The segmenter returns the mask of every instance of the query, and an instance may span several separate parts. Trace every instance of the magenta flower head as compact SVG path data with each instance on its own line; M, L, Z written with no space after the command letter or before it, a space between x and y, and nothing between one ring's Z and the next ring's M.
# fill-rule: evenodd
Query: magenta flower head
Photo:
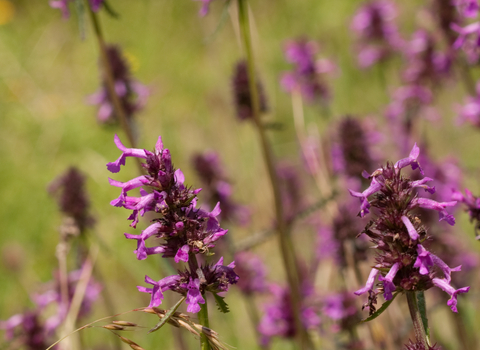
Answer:
M396 26L394 22L396 15L396 9L393 1L385 0L377 0L368 2L359 9L352 20L351 28L357 36L359 49L358 60L360 67L367 68L380 61L385 60L402 47L403 43Z
M313 41L309 41L303 38L301 39L288 41L285 46L284 53L287 61L295 65L292 71L284 73L281 79L281 85L289 93L296 91L300 92L307 101L312 103L318 101L325 104L330 99L330 92L323 78L324 74L331 72L335 69L335 65L330 61L325 59L317 60L315 57L318 51L317 44Z
M142 84L132 79L129 67L121 52L120 47L110 44L107 48L107 54L114 81L114 86L115 92L128 119L131 120L136 112L142 109L146 103L149 93L148 88ZM115 113L113 102L108 92L106 82L106 73L102 72L102 87L95 93L88 97L88 103L99 106L97 118L100 123L114 123L118 122L118 117Z
M233 89L233 93L237 117L241 120L253 119L253 108L250 91L248 70L246 61L241 61L237 63L232 83ZM258 80L257 82L257 89L260 106L260 112L265 113L268 109L263 86Z
M116 174L120 169L121 165L125 165L127 156L143 159L147 162L142 165L147 173L124 183L109 179L111 185L121 188L121 195L110 203L114 206L121 207L133 211L129 218L132 222L131 226L136 227L139 217L150 211L157 215L152 224L139 235L125 234L126 238L136 241L136 248L134 252L139 260L145 260L148 255L161 254L165 258L174 258L175 263L184 262L188 263L188 269L176 275L164 278L157 282L147 276L145 281L154 286L151 288L139 287L139 291L151 294L150 306L157 306L162 302L164 290L172 290L185 296L189 312L197 312L201 309L198 304L204 303L203 294L208 291L214 294L227 291L229 285L237 282L238 277L233 270L234 262L224 267L222 258L215 264L198 267L197 254L208 256L213 255L210 250L215 247L216 241L227 233L219 224L218 217L221 212L218 202L212 212L196 207L199 189L193 189L184 185L184 176L180 169L175 169L168 149L164 147L160 136L153 151L126 148L115 134L115 143L122 153L116 161L107 164L107 169ZM129 196L127 192L140 187L140 197ZM146 242L150 239L155 242L155 246L147 246Z
M402 174L402 169L409 167L413 170L418 170L423 176L423 171L418 160L420 152L419 147L415 144L409 156L394 163L389 163L375 171L370 175L366 174L372 181L370 187L361 193L349 190L352 196L359 198L361 203L360 217L366 215L371 207L375 207L375 214L362 233L366 234L372 241L377 251L376 263L371 272L365 287L355 292L357 296L368 292L369 296L367 304L372 314L375 310L376 295L382 292L386 301L392 299L394 292L403 291L423 291L435 286L439 287L451 295L453 301L448 304L455 313L456 296L469 290L462 288L456 292L450 285L452 271L459 271L461 266L451 268L437 256L431 253L425 248L423 243L430 239L420 218L415 215L415 209L420 208L438 211L440 221L445 221L451 225L455 224L455 218L446 211L447 207L455 206L456 202L440 202L420 196L424 193L434 193L434 188L426 184L433 180L427 177L414 181ZM375 279L381 282L382 287L374 291Z

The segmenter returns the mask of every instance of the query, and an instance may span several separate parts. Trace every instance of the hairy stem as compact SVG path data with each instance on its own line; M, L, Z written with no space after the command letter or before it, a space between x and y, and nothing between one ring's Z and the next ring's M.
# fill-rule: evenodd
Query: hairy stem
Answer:
M426 332L423 324L422 319L418 305L417 299L416 292L406 292L407 300L415 334L417 344L422 344L425 349L429 349Z
M266 165L273 193L279 241L282 258L290 289L295 331L300 348L305 349L313 349L313 345L306 330L303 326L301 320L301 300L299 272L293 246L285 218L283 214L283 208L278 178L276 171L273 152L260 118L260 104L256 78L253 51L251 41L250 29L247 5L246 0L238 0L238 10L241 35L247 57L247 63L249 82L249 87L252 104L254 122L259 135L264 161Z

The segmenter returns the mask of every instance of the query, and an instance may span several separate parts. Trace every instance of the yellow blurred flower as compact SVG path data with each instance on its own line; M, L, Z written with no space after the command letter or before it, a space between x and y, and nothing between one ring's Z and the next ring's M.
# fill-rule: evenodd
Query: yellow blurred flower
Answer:
M14 16L15 10L14 6L11 1L7 0L0 0L0 25L4 25L12 20Z

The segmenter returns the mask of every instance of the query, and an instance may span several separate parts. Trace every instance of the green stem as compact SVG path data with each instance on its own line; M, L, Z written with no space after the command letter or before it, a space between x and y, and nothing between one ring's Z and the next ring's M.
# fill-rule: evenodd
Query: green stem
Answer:
M203 299L204 297L205 302L204 304L200 304L201 309L199 313L198 312L199 322L203 327L210 328L209 325L207 302L206 295L202 293ZM201 339L200 337L201 345L201 350L209 350L211 349L206 335L204 332L201 332Z
M248 11L246 0L238 0L239 23L243 42L247 57L248 76L250 93L252 104L254 122L259 135L263 156L269 176L273 194L281 254L290 289L295 328L300 348L305 349L313 349L313 344L307 332L304 328L301 321L301 300L299 270L295 256L293 244L288 231L288 227L283 214L283 207L278 178L275 167L274 156L264 128L260 118L260 104L257 83L252 45L251 40Z
M96 13L92 10L88 0L85 0L86 6L88 10L98 44L101 56L105 79L106 86L108 94L113 104L114 111L120 122L120 124L125 133L132 148L136 147L135 137L134 136L124 108L115 90L115 81L112 68L109 61L107 49L99 19ZM140 163L140 159L137 158L137 164L142 174L144 173L143 168Z
M407 300L411 317L412 318L413 326L417 343L422 345L425 349L429 349L426 332L423 323L420 311L418 306L416 292L406 292Z

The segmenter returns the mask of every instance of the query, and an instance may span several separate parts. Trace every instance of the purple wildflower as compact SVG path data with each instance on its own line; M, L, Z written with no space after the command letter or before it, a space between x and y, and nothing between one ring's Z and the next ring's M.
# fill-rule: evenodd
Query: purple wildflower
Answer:
M478 0L454 0L453 3L454 4L461 15L467 18L473 18L477 17L479 10L479 5Z
M371 313L375 311L376 295L383 292L385 300L391 300L394 291L424 291L435 285L452 295L450 283L451 279L450 275L452 271L459 271L460 267L450 268L443 260L427 251L421 243L429 238L419 217L415 216L411 211L417 208L432 209L439 212L440 220L444 220L453 226L455 222L454 217L446 212L445 208L456 204L456 202L437 202L431 199L420 197L420 192L415 189L431 179L427 178L415 181L403 176L401 170L407 167L423 172L418 161L420 151L416 143L408 157L397 161L394 165L390 163L371 174L372 183L370 187L362 193L349 190L352 195L361 199L361 209L359 215L366 215L366 208L374 206L376 216L368 223L363 232L369 236L377 249L376 265L372 270L365 287L355 292L356 296L369 292L368 304ZM373 290L377 276L383 287L379 292ZM431 267L437 266L443 275L441 280L437 277L438 272ZM468 287L458 290L462 292L468 291ZM427 192L431 187L426 187Z
M5 337L9 342L14 340L17 347L32 350L41 350L47 348L52 342L51 338L64 321L66 317L77 286L80 279L81 270L76 270L69 273L68 278L68 298L67 303L62 299L58 274L56 275L54 280L45 284L46 290L41 294L32 294L31 298L35 305L35 309L26 311L21 314L17 314L4 321L0 321L0 329L6 330ZM99 296L101 289L100 283L90 279L87 284L86 290L79 311L79 317L85 317L90 313L92 304ZM52 316L52 306L55 311Z
M402 47L403 43L396 26L394 22L396 15L396 10L393 2L386 0L379 0L375 1L371 1L361 7L357 12L354 17L350 28L357 34L359 42L359 48L358 60L360 67L367 68L380 61L385 60Z
M239 278L237 285L240 290L245 294L262 293L267 290L266 277L266 269L260 257L250 252L243 251L235 254L236 273L238 274Z
M426 85L426 83L436 84L450 72L451 60L447 54L436 50L436 43L434 40L433 35L424 30L417 30L413 35L412 39L405 48L407 59L407 67L404 72L404 79L408 84L417 85Z
M275 284L271 284L269 289L272 296L272 302L265 305L265 313L258 326L258 330L262 335L262 345L267 346L272 337L276 336L284 338L295 338L295 330L290 292L288 288L285 288ZM314 294L312 286L304 283L303 294L303 304L301 312L301 318L303 325L307 329L314 329L319 327L321 321L318 315L317 307L314 302Z
M469 214L470 218L470 222L475 222L475 228L476 238L480 240L480 236L478 233L480 229L480 198L475 196L467 189L465 189L465 196L460 192L456 190L453 192L452 199L462 202L467 206L467 210Z
M338 324L339 330L350 331L354 329L360 320L360 316L358 313L354 297L348 292L343 292L335 294L326 296L323 301L322 313Z
M476 22L463 27L455 23L451 23L451 27L454 31L458 33L458 37L455 41L452 46L454 50L462 49L466 56L468 62L472 65L477 64L480 58L480 22Z
M480 82L477 82L476 89L476 96L471 96L467 97L464 105L460 108L458 112L459 116L458 120L460 123L467 122L477 127L480 127Z
M469 291L470 287L465 287L455 290L446 279L434 278L433 277L432 282L436 287L437 287L441 289L450 295L451 297L447 303L450 307L453 312L458 312L457 307L457 295L459 294L466 293Z
M327 60L316 60L315 56L318 50L316 43L302 38L295 41L287 41L284 51L287 61L294 64L294 70L289 72L284 73L281 79L281 84L286 91L290 93L296 91L300 92L305 99L310 102L319 101L324 103L329 99L330 95L329 89L322 79L322 75L330 72L334 70L334 64Z
M248 70L246 61L239 61L236 66L232 84L233 88L233 93L237 117L241 120L253 119L253 108L250 91ZM263 86L258 80L257 83L257 88L260 112L265 113L268 109Z
M332 162L335 171L342 173L351 178L357 178L362 179L360 174L365 170L372 171L374 159L371 154L370 147L372 135L367 134L366 130L361 122L351 116L345 116L340 123L338 135L339 141L334 150L334 154L332 154Z
M149 94L148 88L139 82L132 80L129 68L124 58L123 58L119 47L114 45L107 46L107 54L114 81L114 88L122 107L127 117L130 121L134 114L143 108L146 103L147 98ZM88 103L99 106L97 117L100 123L113 123L118 122L118 116L116 116L113 104L106 86L106 81L105 72L102 72L102 87L95 93L88 97Z
M73 218L76 225L81 232L85 229L90 227L94 224L94 219L90 215L88 211L89 207L89 201L85 187L85 176L81 171L74 167L71 167L61 176L53 181L50 185L48 189L50 193L57 197L59 207L62 212L69 217Z
M139 215L143 216L147 212L154 212L160 215L139 235L125 234L126 238L137 241L136 255L139 260L146 259L149 254L161 254L164 258L171 257L178 263L182 261L188 263L189 268L177 275L166 277L157 282L147 276L146 282L153 285L153 288L138 287L139 291L151 294L150 306L158 306L162 301L164 291L171 290L185 296L189 312L198 312L200 308L199 303L204 303L204 294L208 291L212 293L226 292L231 284L238 282L238 275L232 270L235 266L233 262L227 266L223 266L223 257L214 265L197 266L196 254L213 255L208 251L214 247L217 240L226 234L227 230L222 229L217 218L221 213L219 202L211 212L196 207L197 195L200 191L185 186L183 174L180 169L174 169L169 150L164 147L160 136L153 151L126 148L115 134L115 143L123 154L114 162L108 163L107 168L112 172L118 172L121 165L125 165L126 157L135 157L146 160L144 167L148 175L144 175L124 183L109 179L111 185L122 188L120 196L110 204L132 210L129 219L133 221L131 226L135 227L139 219ZM140 197L129 197L127 192L140 187ZM156 238L157 246L147 248L146 241L151 237ZM146 188L151 189L147 193Z
M211 151L200 154L196 154L192 159L193 165L202 183L202 194L206 196L206 200L211 206L215 206L219 201L222 208L220 219L240 223L238 224L245 225L248 223L250 214L248 208L234 202L232 198L232 187L223 169L219 156L216 152Z
M461 18L459 18L458 13L455 7L455 0L434 0L432 5L433 5L432 11L433 9L434 18L437 22L437 25L447 42L451 44L455 39L455 33L451 30L452 25L461 22Z

